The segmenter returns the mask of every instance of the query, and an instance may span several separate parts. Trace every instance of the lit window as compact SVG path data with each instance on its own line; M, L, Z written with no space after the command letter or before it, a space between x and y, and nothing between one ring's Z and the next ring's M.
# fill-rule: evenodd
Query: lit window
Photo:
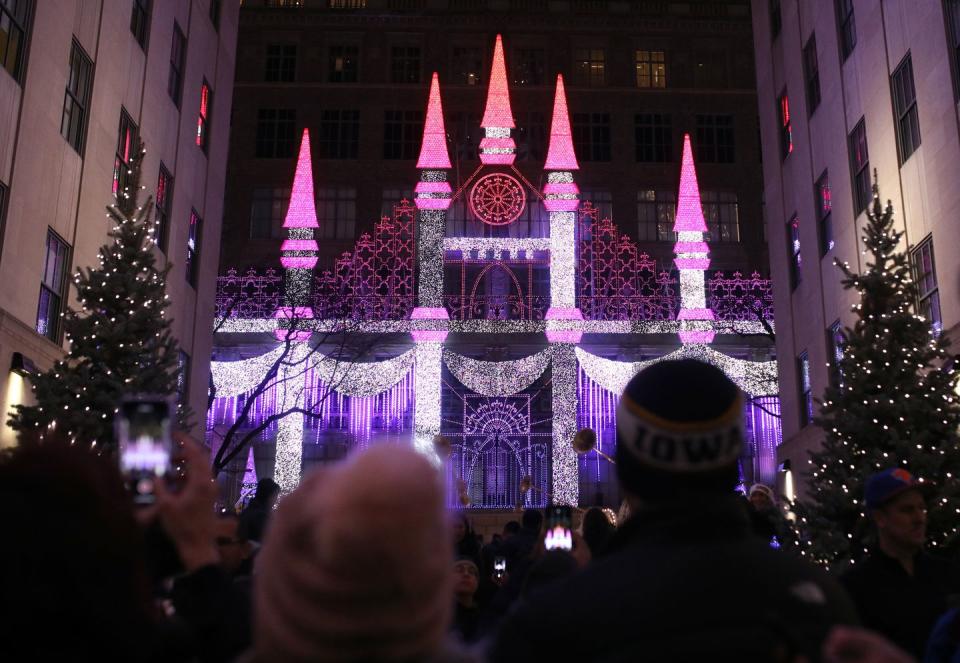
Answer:
M841 364L843 357L845 339L840 320L836 320L827 331L828 348L830 364L830 381L833 386L842 387L843 383L842 376Z
M638 88L665 88L666 80L664 51L635 50L636 84Z
M788 255L790 259L790 268L791 286L794 290L802 281L802 263L800 239L799 218L795 214L787 224Z
M942 331L942 319L932 240L932 236L927 238L911 251L911 259L913 270L913 278L917 285L918 307L918 313L926 318L930 323L935 335L939 336Z
M201 93L200 106L197 123L196 144L206 153L208 149L209 139L209 117L212 104L212 93L208 83L204 81L201 87Z
M637 195L638 237L639 241L676 241L676 234L673 230L675 218L676 202L676 193L671 190L638 190Z
M137 140L137 126L123 107L121 113L118 139L114 167L112 193L118 198L127 187L130 174L130 165Z
M187 245L187 254L185 264L187 282L192 286L196 287L197 283L200 243L202 220L196 210L191 210L188 232Z
M825 255L834 248L834 243L832 227L832 199L828 173L826 169L815 184L816 207L818 223L819 236L821 256Z
M168 231L170 209L173 190L173 177L161 162L155 198L155 243L160 249L165 251Z
M800 422L802 427L812 423L814 410L813 405L811 371L811 367L808 353L805 351L798 356L798 372L800 392Z
M48 230L46 244L45 261L40 291L36 325L37 332L55 343L60 342L61 324L60 314L66 287L66 277L69 255L69 246L52 231Z
M482 49L474 47L453 47L452 52L452 82L455 84L475 86L480 84L482 80L482 70L483 66Z
M785 159L793 150L791 117L788 97L785 91L779 98L780 139L781 154L781 158Z
M605 85L605 51L601 49L575 49L573 53L574 64L573 83L577 85L599 87Z
M869 157L865 127L865 122L862 117L848 137L848 146L854 187L853 187L855 214L858 214L864 210L872 199L872 192L869 163Z
M733 192L721 191L707 191L701 191L701 204L709 235L708 240L712 242L739 242L739 203L737 194Z
M901 164L906 161L921 144L921 140L911 55L908 53L891 77L891 86L893 93L894 111L897 122L896 129L898 152Z
M329 82L342 83L354 83L358 81L358 72L359 50L358 46L354 45L332 45L329 50L329 73L328 78Z

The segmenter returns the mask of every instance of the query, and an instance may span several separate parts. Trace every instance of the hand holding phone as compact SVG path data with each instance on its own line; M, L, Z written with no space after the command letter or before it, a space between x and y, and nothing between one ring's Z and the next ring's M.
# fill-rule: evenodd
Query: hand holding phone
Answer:
M171 407L169 401L160 396L142 396L125 399L121 404L115 420L115 430L119 454L120 469L134 502L142 505L153 504L156 500L157 483L164 480L173 472L171 428Z
M546 521L546 533L544 543L546 550L562 550L571 551L573 547L572 528L572 511L570 506L562 505L548 507Z

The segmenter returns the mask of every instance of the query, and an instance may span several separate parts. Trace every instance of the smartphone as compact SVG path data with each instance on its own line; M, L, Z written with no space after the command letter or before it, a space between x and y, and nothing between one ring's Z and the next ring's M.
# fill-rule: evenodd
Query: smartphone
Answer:
M135 504L151 504L156 501L156 482L165 480L174 470L172 459L171 416L172 409L169 401L162 397L146 396L126 399L121 404L115 420L115 429L118 446L120 469Z
M498 556L494 558L494 577L499 580L500 580L505 576L506 572L506 558L502 556Z
M570 506L560 505L547 508L546 521L545 550L572 550L573 545L572 536L572 511Z

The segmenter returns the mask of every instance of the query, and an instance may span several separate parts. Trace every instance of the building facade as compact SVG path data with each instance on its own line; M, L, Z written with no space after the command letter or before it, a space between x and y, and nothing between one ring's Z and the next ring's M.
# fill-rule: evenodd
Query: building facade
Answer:
M95 263L110 226L104 210L114 199L138 136L147 150L141 182L156 202L159 265L174 264L167 283L173 328L182 349L186 394L194 412L205 412L212 327L239 11L238 3L215 0L103 0L79 3L72 0L9 0L0 4L0 152L0 280L0 363L9 372L0 387L5 412L29 397L19 370L31 364L44 370L63 353L60 314L75 298L68 275ZM12 431L4 427L1 445L13 443Z
M776 342L780 368L784 439L779 459L806 464L806 450L819 444L819 433L811 423L816 400L831 379L829 364L839 353L838 329L851 323L856 293L843 290L834 260L847 261L855 271L863 267L861 231L875 170L882 198L892 201L896 224L911 255L921 297L916 305L938 332L956 339L960 325L960 244L957 240L960 193L954 185L960 175L960 123L957 112L960 3L955 0L915 2L907 0L837 0L829 2L803 2L795 0L753 0L753 15L766 211L777 324Z

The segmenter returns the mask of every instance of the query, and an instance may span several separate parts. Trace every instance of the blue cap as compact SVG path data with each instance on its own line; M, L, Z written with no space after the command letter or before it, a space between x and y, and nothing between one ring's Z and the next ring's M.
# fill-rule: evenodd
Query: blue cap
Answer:
M894 467L870 476L867 480L865 487L865 502L868 510L876 509L905 491L923 486L911 473L904 469Z

